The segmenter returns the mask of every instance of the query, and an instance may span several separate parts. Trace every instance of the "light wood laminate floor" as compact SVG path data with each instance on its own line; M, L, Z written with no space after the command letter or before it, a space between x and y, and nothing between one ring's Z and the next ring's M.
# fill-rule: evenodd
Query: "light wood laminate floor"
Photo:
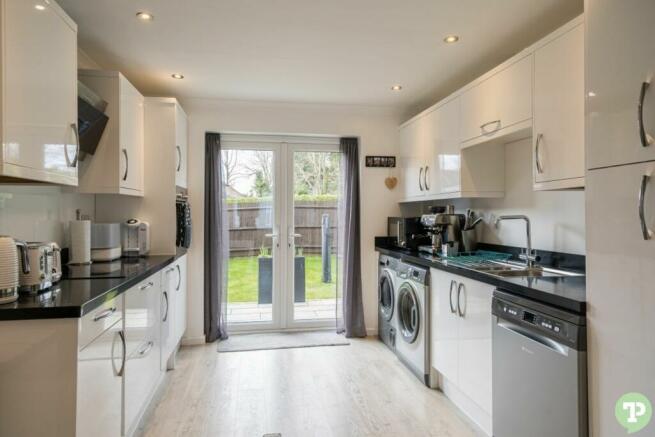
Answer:
M403 436L476 437L480 435L443 395L422 385L381 342L373 338L352 341L350 346L321 347L217 354L216 344L182 348L178 356L177 369L168 373L163 391L145 422L143 434L149 437L180 436L229 436L260 437L267 433L280 433L284 437L335 436Z

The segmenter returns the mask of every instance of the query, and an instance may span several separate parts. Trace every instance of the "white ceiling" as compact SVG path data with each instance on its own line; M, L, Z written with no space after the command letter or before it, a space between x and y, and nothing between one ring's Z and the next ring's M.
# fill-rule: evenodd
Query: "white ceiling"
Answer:
M249 100L396 106L402 109L423 107L456 89L582 12L582 0L251 0L58 0L78 24L81 48L104 68L119 69L145 94ZM145 24L134 17L137 11L148 11L155 15L154 21ZM460 43L448 45L441 42L444 36L452 33L460 35ZM403 92L391 92L390 87L396 83L404 85ZM172 80L170 73L184 73L185 80Z

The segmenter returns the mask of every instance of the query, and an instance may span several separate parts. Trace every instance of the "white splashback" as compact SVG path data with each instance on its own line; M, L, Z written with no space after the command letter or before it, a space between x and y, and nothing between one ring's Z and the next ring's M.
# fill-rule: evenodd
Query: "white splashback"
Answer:
M480 241L488 243L521 247L525 247L526 241L525 224L518 222L502 222L497 229L492 223L497 216L509 214L525 214L531 219L533 247L537 249L578 254L585 254L585 195L583 190L555 191L532 191L532 160L531 139L525 139L505 145L505 197L495 199L464 199L452 201L426 202L419 204L403 206L403 215L409 216L426 212L431 204L454 204L457 212L462 212L469 207L483 216L485 222L480 224L478 232Z
M0 234L28 241L54 241L63 247L68 247L68 222L75 219L77 209L93 218L95 204L93 195L81 195L68 188L48 186L0 185Z

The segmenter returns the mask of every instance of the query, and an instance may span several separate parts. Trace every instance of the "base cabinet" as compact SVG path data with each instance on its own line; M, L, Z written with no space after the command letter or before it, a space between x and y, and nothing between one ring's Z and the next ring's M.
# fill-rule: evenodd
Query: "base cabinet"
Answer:
M434 297L431 302L431 363L445 381L442 385L445 394L487 433L491 435L492 391L491 383L492 371L492 326L491 303L494 287L490 285L439 270L431 269L431 290Z
M161 323L160 324L162 344L160 364L162 371L173 369L175 360L174 355L181 341L183 335L186 329L186 301L187 297L186 286L187 255L184 255L173 263L170 267L165 270L162 282L162 288L161 301L164 306L160 312Z

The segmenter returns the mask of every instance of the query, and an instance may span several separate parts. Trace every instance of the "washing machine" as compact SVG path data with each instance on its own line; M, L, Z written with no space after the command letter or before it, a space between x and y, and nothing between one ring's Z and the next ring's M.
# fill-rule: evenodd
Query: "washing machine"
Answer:
M396 333L395 350L398 357L426 386L433 387L436 381L431 376L430 356L429 277L429 269L400 262L397 267L397 279L395 293L396 300L395 307L397 329Z
M396 307L396 298L395 294L397 269L400 262L398 259L381 254L379 257L378 282L378 335L381 341L387 345L393 352L395 350L397 328Z

